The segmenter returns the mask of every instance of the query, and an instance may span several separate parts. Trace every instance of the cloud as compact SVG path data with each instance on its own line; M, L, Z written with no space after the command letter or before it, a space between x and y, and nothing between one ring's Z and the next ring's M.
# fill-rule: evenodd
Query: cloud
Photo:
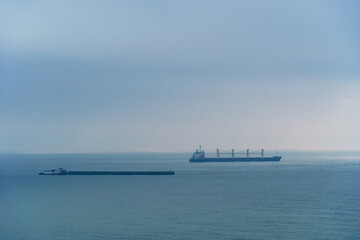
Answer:
M195 68L199 71L238 74L298 74L351 74L358 73L359 59L359 48L356 39L359 39L359 31L354 32L358 24L351 22L351 18L339 13L332 3L309 1L298 3L284 1L266 2L218 2L208 1L168 3L160 1L155 3L109 2L86 1L82 2L63 1L59 2L38 1L26 4L9 3L2 7L1 45L10 51L33 55L60 56L68 58L118 61L136 66L163 66L187 68ZM351 34L344 26L353 25Z

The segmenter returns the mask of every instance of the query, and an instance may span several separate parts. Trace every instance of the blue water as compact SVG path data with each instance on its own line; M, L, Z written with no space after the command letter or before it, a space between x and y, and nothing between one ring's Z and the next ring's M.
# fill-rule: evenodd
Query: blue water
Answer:
M0 239L173 239L359 239L360 233L360 152L284 152L282 162L260 163L188 163L191 153L180 154L0 154ZM38 171L57 167L63 167L69 170L173 170L177 173L172 176L38 176Z

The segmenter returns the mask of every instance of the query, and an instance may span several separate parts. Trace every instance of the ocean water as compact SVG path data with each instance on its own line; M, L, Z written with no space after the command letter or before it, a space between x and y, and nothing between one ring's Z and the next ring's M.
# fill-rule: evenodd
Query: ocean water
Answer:
M0 154L0 239L189 239L360 239L360 152L284 152L282 162L260 163L188 163L189 153L165 154ZM173 176L41 176L37 175L40 170L63 167L69 170L173 170L177 173Z

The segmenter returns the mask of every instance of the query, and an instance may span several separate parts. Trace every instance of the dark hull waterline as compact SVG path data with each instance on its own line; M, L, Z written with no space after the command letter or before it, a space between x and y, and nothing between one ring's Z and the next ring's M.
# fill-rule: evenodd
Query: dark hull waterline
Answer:
M275 162L280 161L281 157L279 156L276 156L272 157L255 157L245 158L247 157L239 158L200 158L194 159L190 158L189 161L190 162Z

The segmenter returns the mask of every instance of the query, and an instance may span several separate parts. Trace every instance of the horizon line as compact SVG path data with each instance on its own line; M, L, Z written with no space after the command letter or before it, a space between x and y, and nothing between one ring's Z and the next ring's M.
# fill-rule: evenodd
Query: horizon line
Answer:
M144 150L122 151L96 150L75 150L53 151L0 151L0 154L160 154L193 153L194 149L192 150L165 151L157 150ZM285 148L280 149L268 148L270 149L263 148L267 152L274 152L278 151L279 153L284 152L325 152L323 151L332 152L349 152L360 151L360 148L319 148L315 149L303 148ZM211 151L206 152L212 153L216 153L216 149ZM256 148L248 148L252 150ZM230 148L225 150L231 150Z

